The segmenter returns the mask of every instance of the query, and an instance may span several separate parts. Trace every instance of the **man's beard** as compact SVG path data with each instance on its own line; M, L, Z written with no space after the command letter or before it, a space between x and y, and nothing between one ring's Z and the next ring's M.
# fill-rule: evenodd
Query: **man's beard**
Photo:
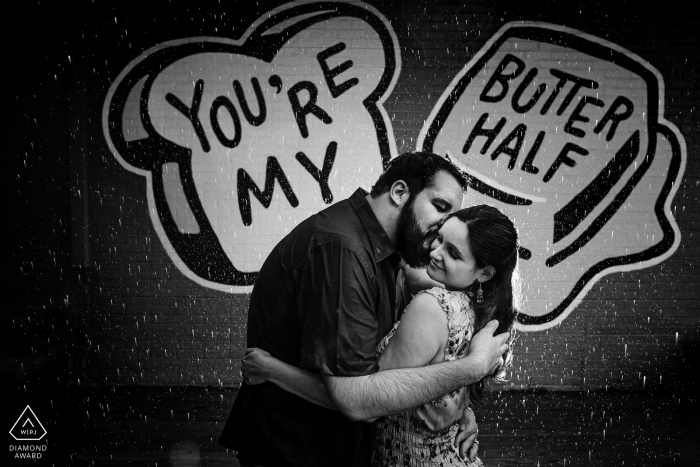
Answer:
M401 211L397 223L397 250L409 266L416 268L423 268L427 266L430 261L430 246L437 233L437 228L431 229L427 232L422 232L416 218L414 210L414 198L411 198Z

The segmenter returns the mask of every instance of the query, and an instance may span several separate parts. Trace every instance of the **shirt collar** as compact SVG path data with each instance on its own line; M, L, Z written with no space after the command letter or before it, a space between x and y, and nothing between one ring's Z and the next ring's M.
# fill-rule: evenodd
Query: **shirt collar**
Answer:
M398 255L395 245L389 238L386 232L376 217L365 197L369 194L364 190L359 187L349 199L349 201L368 234L375 258L376 262L381 262L393 254L396 254L398 262Z

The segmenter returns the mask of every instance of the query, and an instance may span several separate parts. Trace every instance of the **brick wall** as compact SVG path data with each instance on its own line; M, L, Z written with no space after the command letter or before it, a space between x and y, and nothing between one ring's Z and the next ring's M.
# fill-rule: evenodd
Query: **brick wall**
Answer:
M10 178L4 188L10 203L6 224L13 246L5 255L6 291L13 309L6 317L4 342L36 347L60 328L73 337L77 376L95 384L206 385L238 385L238 363L245 346L245 323L249 289L242 283L224 284L218 275L202 276L193 262L172 255L184 247L161 229L147 197L149 186L144 175L126 168L109 146L103 130L103 103L132 60L153 55L144 51L184 38L208 36L238 40L256 19L279 5L262 3L234 13L214 2L206 7L175 5L99 8L86 1L61 25L51 21L54 6L32 6L25 16L33 21L27 45L11 53L19 71L13 77L16 135L11 141ZM550 23L581 31L631 52L658 70L665 84L664 116L685 138L687 165L670 207L681 234L680 244L670 258L639 270L615 272L599 279L566 318L540 330L519 333L510 387L595 388L610 386L633 389L687 384L700 339L698 292L698 158L698 21L676 9L656 4L587 2L579 7L551 2L417 2L371 3L397 42L401 67L384 104L396 147L377 148L371 122L358 113L354 135L339 142L338 161L352 152L343 148L353 142L374 145L372 154L396 154L416 149L420 134L455 77L501 28L511 20ZM289 204L278 185L269 210L253 203L253 234L245 235L235 206L224 216L255 256L274 241L269 240L296 222L297 211L320 209L324 204L317 184L301 166L292 169L280 161L301 204L297 210L281 209ZM331 127L310 116L310 138L301 138L292 122L274 123L274 107L269 107L268 120L258 128L263 132L270 126L297 142L279 146L291 156L301 149L320 170L329 140L316 136ZM380 37L358 22L339 32L351 51L365 51L353 60L373 72ZM78 256L71 235L80 232L75 197L81 186L87 188L89 256ZM297 50L314 64L318 52L333 44L321 41L323 28L305 38ZM325 80L318 74L319 103L338 123L351 114L352 100L339 109L323 99ZM276 71L289 86L305 75L301 70ZM266 174L264 163L249 170L261 188ZM354 161L356 166L381 166L381 158ZM253 129L241 115L244 146ZM273 87L261 80L267 102L272 103ZM208 114L213 97L203 97L202 115ZM199 144L196 134L188 133L183 144ZM75 174L87 165L85 186ZM182 117L173 130L192 128ZM224 133L232 137L234 127L224 127ZM254 224L271 212L266 224ZM355 96L353 89L338 99ZM191 99L192 87L181 98Z

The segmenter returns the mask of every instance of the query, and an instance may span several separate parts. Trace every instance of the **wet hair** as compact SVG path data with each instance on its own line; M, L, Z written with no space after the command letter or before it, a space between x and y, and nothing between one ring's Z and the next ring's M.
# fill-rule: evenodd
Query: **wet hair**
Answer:
M371 196L375 198L389 191L395 182L401 180L407 184L410 196L414 197L432 183L438 172L444 170L455 178L460 184L463 190L466 191L467 181L462 171L446 158L430 152L407 152L391 160L386 170L382 173L370 192Z
M465 289L476 315L475 333L482 329L491 319L497 319L499 323L496 333L510 332L509 347L503 356L504 364L498 367L495 372L469 387L470 397L473 402L482 402L485 390L490 390L494 382L504 382L506 370L511 366L514 335L514 327L519 299L518 248L518 233L512 221L497 208L487 205L476 205L456 212L445 218L442 222L451 217L456 217L467 224L469 246L477 268L492 266L495 272L491 279L483 282L475 281ZM483 300L480 304L476 299L480 284L483 289Z

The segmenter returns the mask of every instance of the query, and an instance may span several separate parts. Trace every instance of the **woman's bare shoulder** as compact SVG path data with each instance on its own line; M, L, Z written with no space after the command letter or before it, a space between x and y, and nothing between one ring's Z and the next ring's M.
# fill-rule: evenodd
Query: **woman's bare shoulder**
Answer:
M380 358L380 368L383 370L395 368L418 367L427 365L443 354L448 335L447 319L436 298L428 294L418 294L410 303L401 319L397 329Z
M406 310L407 312L412 310L415 312L420 311L424 313L445 315L437 297L429 290L424 290L415 295L409 304Z
M437 298L429 293L420 293L413 298L406 310L399 326L399 330L403 327L411 326L416 328L415 332L423 334L430 333L441 343L445 340L448 333L448 319Z

